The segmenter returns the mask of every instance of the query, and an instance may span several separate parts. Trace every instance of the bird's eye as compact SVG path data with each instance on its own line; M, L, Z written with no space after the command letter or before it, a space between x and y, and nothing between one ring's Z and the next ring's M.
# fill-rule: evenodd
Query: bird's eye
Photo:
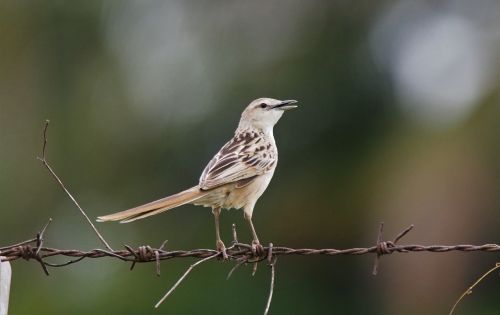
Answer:
M262 108L266 108L267 106L267 104L265 103L261 103L260 106Z

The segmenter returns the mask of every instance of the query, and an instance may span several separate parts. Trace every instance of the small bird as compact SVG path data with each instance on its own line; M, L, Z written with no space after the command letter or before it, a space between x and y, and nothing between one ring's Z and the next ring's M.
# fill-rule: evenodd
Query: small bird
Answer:
M226 248L220 236L219 225L219 218L222 208L243 209L245 220L249 223L253 238L252 247L254 253L262 253L263 249L257 236L252 220L253 209L258 199L266 189L274 173L278 159L278 153L273 133L273 128L286 110L296 108L296 100L278 100L270 98L260 98L251 102L242 113L238 126L232 139L224 145L206 166L199 180L198 185L173 195L127 210L103 216L98 217L97 221L120 221L126 223L158 214L185 204L191 204L211 207L215 220L216 247L227 260Z

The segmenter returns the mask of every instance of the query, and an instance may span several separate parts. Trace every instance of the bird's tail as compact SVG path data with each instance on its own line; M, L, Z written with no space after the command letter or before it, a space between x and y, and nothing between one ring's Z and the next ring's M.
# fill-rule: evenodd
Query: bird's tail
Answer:
M196 186L181 192L155 201L136 207L123 211L103 216L97 218L97 222L114 221L120 221L120 223L126 223L161 213L163 212L182 205L190 203L199 199L208 193L201 190Z

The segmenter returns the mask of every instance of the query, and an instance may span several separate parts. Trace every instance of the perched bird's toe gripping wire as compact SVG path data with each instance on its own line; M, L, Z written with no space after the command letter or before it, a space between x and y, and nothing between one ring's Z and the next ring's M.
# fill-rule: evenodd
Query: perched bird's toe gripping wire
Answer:
M225 245L222 240L218 239L220 240L216 240L216 248L218 252L222 253L222 259L224 260L228 260L229 258L227 254Z
M254 256L259 257L264 256L265 254L264 248L260 243L258 240L253 240L252 243L252 252Z

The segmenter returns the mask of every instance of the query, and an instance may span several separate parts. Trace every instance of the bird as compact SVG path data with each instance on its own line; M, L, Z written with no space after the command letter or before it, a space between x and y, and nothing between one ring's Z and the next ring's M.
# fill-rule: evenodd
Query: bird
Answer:
M211 208L215 220L216 250L221 253L224 259L228 259L225 246L221 238L219 226L219 217L222 209L243 209L243 217L249 224L252 235L252 250L255 254L264 253L252 221L252 217L255 205L268 186L273 176L278 160L278 152L273 133L273 127L280 119L284 112L297 107L297 100L280 100L269 98L258 98L250 103L243 111L237 128L233 136L215 155L204 168L197 185L170 196L139 206L123 211L98 217L97 221L101 222L110 221L118 221L126 223L152 216L183 205L192 204Z

